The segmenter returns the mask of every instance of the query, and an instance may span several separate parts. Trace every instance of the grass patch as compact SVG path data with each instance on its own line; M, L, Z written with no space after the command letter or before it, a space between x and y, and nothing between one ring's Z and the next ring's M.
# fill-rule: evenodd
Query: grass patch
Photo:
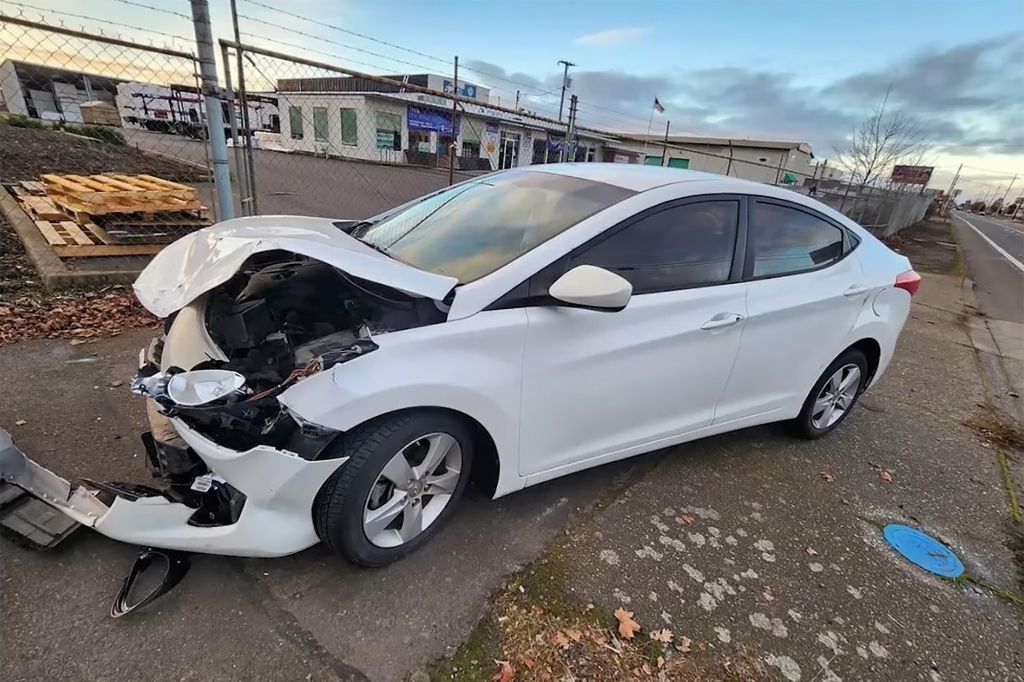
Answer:
M10 114L0 117L0 124L7 125L14 127L41 129L50 127L41 121L22 114Z
M108 126L86 124L86 125L65 124L60 128L68 133L99 140L105 142L118 145L126 145L126 140L123 132L117 128Z
M1008 499L1008 503L1011 508L1011 517L1014 523L1018 525L1022 525L1022 514L1019 502L1016 495L1016 489L1012 477L1012 473L1009 464L1007 454L1000 448L997 453L1004 486Z
M990 410L987 414L977 417L972 417L962 423L973 430L987 443L1020 451L1024 450L1024 435L1016 424L1002 418Z
M1019 606L1024 605L1024 601L1018 594L1005 590L969 573L965 572L958 577L950 581L959 585L969 584L975 586L988 592L994 596L1007 602Z

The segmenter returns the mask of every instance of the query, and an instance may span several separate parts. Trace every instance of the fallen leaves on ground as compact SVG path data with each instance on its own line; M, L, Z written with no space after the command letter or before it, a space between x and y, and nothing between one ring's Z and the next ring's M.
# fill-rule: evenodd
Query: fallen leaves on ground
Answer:
M684 514L676 518L676 521L690 526L693 522L693 518L686 514Z
M666 643L671 643L673 639L673 635L672 631L666 628L661 628L663 629L653 631L649 634L650 640Z
M892 475L890 471L886 469L879 469L878 472L881 479L888 482L892 482Z
M680 638L678 642L675 646L676 649L682 653L690 653L691 651L692 640L686 636Z
M511 664L508 661L498 660L493 661L499 666L499 670L491 678L492 682L511 682L515 676L515 670Z
M819 477L828 482L834 482L834 475L830 473L825 471L820 471L822 472L818 472Z
M158 326L159 320L145 310L130 291L118 289L102 293L92 293L18 298L12 301L0 303L0 345L31 339L48 338L70 339L73 345L77 345L91 339L115 336L126 330Z
M615 616L619 623L618 630L621 636L628 640L633 638L636 632L640 631L641 627L633 618L633 612L627 611L620 607L614 613Z

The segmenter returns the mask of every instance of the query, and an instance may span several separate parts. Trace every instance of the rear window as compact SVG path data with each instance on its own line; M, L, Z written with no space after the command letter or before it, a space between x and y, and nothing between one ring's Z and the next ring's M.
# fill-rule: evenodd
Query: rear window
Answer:
M510 171L483 177L430 196L352 235L383 250L395 259L424 270L454 277L462 284L487 275L583 220L636 193L624 188L567 176L535 171Z

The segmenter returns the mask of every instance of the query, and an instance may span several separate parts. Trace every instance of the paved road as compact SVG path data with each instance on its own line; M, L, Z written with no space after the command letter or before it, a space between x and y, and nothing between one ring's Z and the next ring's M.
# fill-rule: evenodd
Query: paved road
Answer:
M983 312L991 319L1024 323L1024 228L1018 223L961 212L957 212L954 223L969 274L976 284L976 289Z

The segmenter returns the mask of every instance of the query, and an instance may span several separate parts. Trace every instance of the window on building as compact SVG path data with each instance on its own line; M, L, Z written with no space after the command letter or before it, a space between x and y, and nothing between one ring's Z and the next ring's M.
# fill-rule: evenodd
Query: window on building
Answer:
M318 141L324 141L328 140L328 110L324 107L313 107L313 117L314 139Z
M667 208L642 218L572 258L569 268L582 264L594 265L618 273L632 284L634 294L652 293L725 282L729 278L735 245L739 205L737 201L709 201Z
M663 159L661 155L647 155L644 161L645 165L658 166L662 166Z
M480 141L463 140L462 147L461 156L465 157L478 158L480 157Z
M594 162L596 158L596 148L592 147L588 147L587 149L585 162Z
M688 168L689 164L689 158L682 158L676 157L674 158L670 158L668 162L668 166L674 168L679 168L684 169Z
M340 108L341 132L341 140L344 145L357 145L358 143L356 110L349 108Z
M378 149L383 149L400 151L401 147L402 115L397 113L377 111L376 114L376 145Z
M753 277L760 277L793 274L819 268L839 259L843 252L843 230L809 213L797 209L775 204L755 202L750 225L754 256Z
M302 109L298 106L290 106L289 109L290 134L292 139L300 140L303 139L303 130Z

